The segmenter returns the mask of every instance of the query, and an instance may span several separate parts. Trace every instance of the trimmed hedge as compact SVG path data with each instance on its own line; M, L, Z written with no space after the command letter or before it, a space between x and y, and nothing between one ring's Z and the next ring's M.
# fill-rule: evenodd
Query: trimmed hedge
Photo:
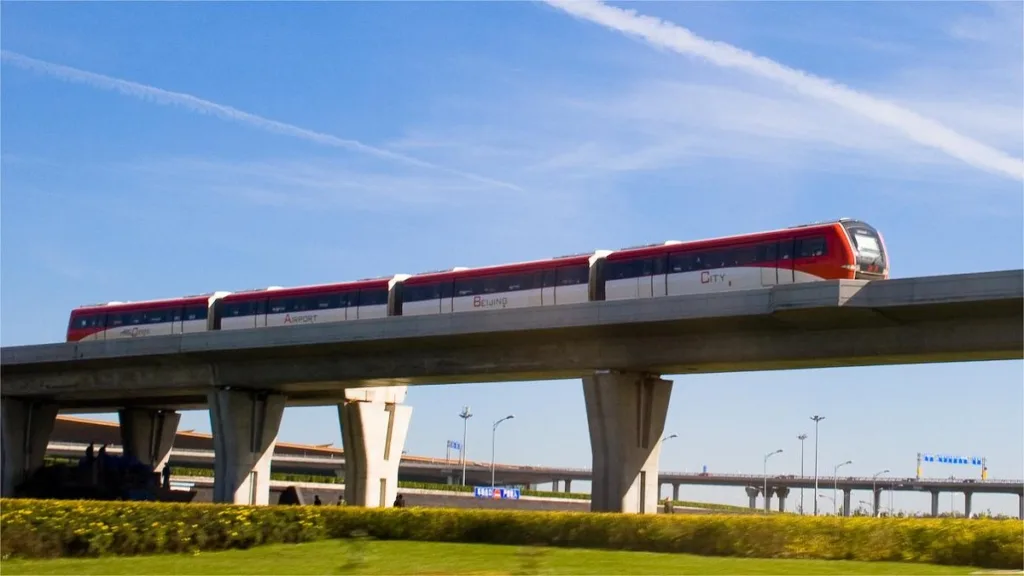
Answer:
M321 506L251 506L4 499L0 503L0 547L3 557L62 557L210 551L272 543L306 542L328 538L345 538L359 531L378 539L459 542L614 549L740 557L833 559L919 562L1013 569L1024 565L1024 527L1021 523L984 520L833 518L788 516L686 516L492 511L424 508L386 509Z

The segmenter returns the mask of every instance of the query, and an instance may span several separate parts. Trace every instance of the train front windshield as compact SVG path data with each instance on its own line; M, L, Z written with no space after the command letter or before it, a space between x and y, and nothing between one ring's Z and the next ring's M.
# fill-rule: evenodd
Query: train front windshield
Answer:
M844 222L844 227L848 233L854 249L856 251L857 273L858 278L873 278L888 277L888 265L883 243L877 231L865 223L856 221Z

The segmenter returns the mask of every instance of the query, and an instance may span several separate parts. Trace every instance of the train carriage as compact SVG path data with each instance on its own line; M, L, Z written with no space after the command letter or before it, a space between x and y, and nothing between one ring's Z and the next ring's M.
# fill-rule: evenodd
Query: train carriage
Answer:
M863 222L851 220L794 227L789 229L691 242L673 242L619 250L608 255L603 265L604 300L643 298L753 289L778 285L845 278L880 279L888 276L883 239L875 230Z
M70 316L67 337L68 342L120 339L201 332L213 329L211 309L214 303L228 292L216 292L207 294L177 298L134 302L113 302L84 306L74 309Z
M586 302L593 299L591 287L595 285L592 265L609 252L598 251L544 260L477 268L455 268L448 270L417 274L404 279L396 292L396 303L394 315L408 316L556 305Z
M385 317L389 315L389 299L391 288L405 276L390 277L349 282L287 288L275 287L233 293L219 300L214 306L215 328L219 330L230 330L321 323Z

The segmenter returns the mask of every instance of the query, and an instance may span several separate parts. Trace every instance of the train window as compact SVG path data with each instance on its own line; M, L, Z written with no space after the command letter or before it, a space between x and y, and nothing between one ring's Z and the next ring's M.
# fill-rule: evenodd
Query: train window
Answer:
M255 314L255 302L233 302L224 304L222 310L222 317L236 317L247 316ZM206 307L188 307L185 312L185 320L197 320L206 318Z
M77 329L81 329L102 328L104 325L104 315L101 314L97 315L77 316L72 323L72 328Z
M361 307L370 306L387 305L388 301L388 289L364 289L359 292L358 299L359 297L358 304Z
M484 286L482 280L467 278L454 281L454 297L460 297L469 296L483 293Z
M309 310L315 305L315 297L296 297L288 300L287 308L289 312L301 312Z
M137 325L143 323L144 313L142 312L134 312L129 314L128 323L132 325Z
M358 304L358 292L343 292L331 296L331 308L346 308L351 306L354 307Z
M285 299L271 299L269 302L269 313L274 314L279 314L288 311L288 307L289 301Z
M784 240L779 243L778 258L780 260L787 260L792 258L793 241L789 240Z
M143 313L142 323L161 323L169 320L168 310L155 310Z
M501 283L501 277L496 276L494 277L484 278L480 280L478 285L480 287L483 294L491 294L499 292L499 287Z
M127 315L123 314L112 313L108 315L108 327L116 327L123 326L125 323Z
M616 261L608 262L606 270L606 280L616 280L634 278L638 277L642 275L642 260L622 260Z
M542 288L548 288L556 286L556 269L550 269L542 271Z
M448 298L452 298L453 294L453 288L454 282L449 280L450 281L445 281L440 284L440 297L443 299Z
M797 239L795 252L798 258L810 258L824 256L826 252L826 244L825 237L818 237Z
M767 244L762 244L757 246L757 251L756 262L775 262L777 250L776 251L777 245L774 243L769 243Z
M753 263L757 261L758 252L758 248L754 246L737 247L731 251L731 259L734 266L745 266Z
M442 284L428 284L424 285L404 286L403 291L402 298L404 302L412 302L427 301L442 297L440 295Z
M348 306L348 293L335 293L333 294L322 294L313 297L312 305L312 309L323 310L341 308Z
M183 308L175 308L169 312L170 321L175 322L181 322L183 315Z
M659 275L666 274L668 265L668 259L667 255L663 255L654 258L653 263L653 275Z
M508 274L494 277L493 280L498 292L512 292L516 291L529 290L534 288L534 273L527 272L520 274Z
M668 269L669 273L684 273L694 270L694 255L686 253L672 253L668 259Z
M589 283L589 268L585 265L581 266L563 267L557 268L556 277L556 282L558 286L565 286L585 284Z

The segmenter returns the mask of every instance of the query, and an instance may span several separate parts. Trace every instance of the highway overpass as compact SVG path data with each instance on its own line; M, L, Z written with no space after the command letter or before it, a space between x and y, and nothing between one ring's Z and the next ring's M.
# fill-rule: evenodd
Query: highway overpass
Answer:
M818 485L823 489L835 488L844 492L845 510L849 510L850 491L859 490L880 494L883 490L929 492L933 495L933 514L937 514L937 495L944 492L957 492L965 494L966 515L970 515L970 493L1017 494L1021 508L1020 516L1024 520L1024 480L923 478L863 477L838 477L819 476ZM81 458L89 442L115 444L107 449L112 454L122 454L122 448L116 445L120 437L118 426L114 423L60 415L47 451L48 456ZM335 475L345 472L344 451L329 446L276 443L271 467L274 472ZM679 500L679 490L682 485L732 486L745 488L754 508L757 496L763 497L763 474L712 474L663 471L659 473L658 484L672 486L673 500ZM496 480L499 484L533 486L548 482L563 482L568 493L572 480L591 480L591 469L513 465L495 463ZM403 454L399 469L399 480L441 483L459 483L461 470L457 461ZM212 468L214 463L212 435L179 430L169 457L172 468L181 467ZM768 478L769 498L777 498L780 510L784 509L786 496L790 490L814 488L814 477L788 475L773 475ZM490 478L490 463L467 461L466 472L468 485L488 485Z
M41 459L57 408L96 410L138 407L121 413L133 446L177 423L176 414L148 410L210 407L219 462L217 499L237 501L252 496L265 503L266 485L250 491L248 483L264 476L253 472L268 465L284 405L339 404L343 435L355 458L350 476L361 479L351 492L363 504L390 502L393 487L377 495L377 479L396 479L397 461L412 411L402 404L406 385L583 377L593 454L594 510L653 510L656 500L656 462L672 384L662 374L962 361L1017 359L1024 358L1024 270L996 272L877 281L826 281L735 292L433 316L401 317L326 324L95 342L12 347L0 349L0 377L3 381L4 421L5 446L4 490ZM153 455L170 453L169 441L160 449L143 449Z

